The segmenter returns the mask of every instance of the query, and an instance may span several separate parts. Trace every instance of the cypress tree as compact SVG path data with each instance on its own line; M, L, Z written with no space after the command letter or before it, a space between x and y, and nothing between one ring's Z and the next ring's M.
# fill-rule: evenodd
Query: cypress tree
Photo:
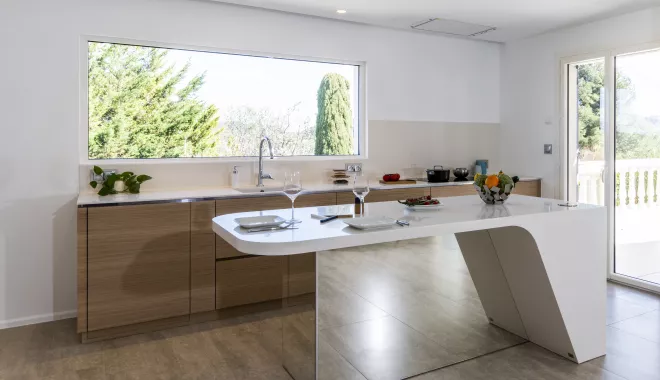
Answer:
M317 116L315 140L315 155L349 155L353 154L353 133L352 112L350 102L350 85L347 79L341 75L336 73L331 73L325 75L321 82L317 95L318 112Z

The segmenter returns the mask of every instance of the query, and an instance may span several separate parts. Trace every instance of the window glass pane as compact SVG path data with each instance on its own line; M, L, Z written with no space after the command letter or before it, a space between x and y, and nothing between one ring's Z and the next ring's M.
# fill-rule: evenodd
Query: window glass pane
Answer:
M90 159L137 158L224 157L258 156L259 139L263 136L271 137L276 156L359 155L359 65L354 65L139 46L90 41L88 45L88 89L89 123L88 155Z
M660 224L660 208L658 176L660 172L660 69L660 50L616 56L615 173L615 273L639 279L660 285L660 236L657 231Z

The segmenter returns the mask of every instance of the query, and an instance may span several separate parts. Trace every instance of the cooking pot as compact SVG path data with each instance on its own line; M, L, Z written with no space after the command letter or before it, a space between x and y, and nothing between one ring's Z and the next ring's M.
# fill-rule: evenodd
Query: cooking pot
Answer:
M434 183L441 182L448 182L450 177L450 169L444 169L442 166L438 165L433 167L433 169L426 169L428 182Z
M467 177L469 173L468 169L464 168L455 168L453 172L457 180L465 180Z

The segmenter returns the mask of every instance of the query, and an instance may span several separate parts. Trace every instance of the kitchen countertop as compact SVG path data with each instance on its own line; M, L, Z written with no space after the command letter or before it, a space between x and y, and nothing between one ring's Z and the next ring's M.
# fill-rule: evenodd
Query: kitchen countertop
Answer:
M91 207L124 205L150 203L183 202L190 202L228 198L245 198L278 195L277 191L246 193L241 192L229 187L179 190L145 191L138 194L120 194L101 197L95 193L83 193L79 195L77 202L78 207ZM385 190L405 188L456 186L471 185L473 181L433 183L419 181L415 184L403 185L384 185L379 183L369 186L373 190ZM316 184L305 186L302 194L334 192L349 192L353 190L349 185ZM532 181L541 179L534 177L521 177L520 181ZM240 189L250 188L250 185L246 185ZM273 189L267 185L266 189Z

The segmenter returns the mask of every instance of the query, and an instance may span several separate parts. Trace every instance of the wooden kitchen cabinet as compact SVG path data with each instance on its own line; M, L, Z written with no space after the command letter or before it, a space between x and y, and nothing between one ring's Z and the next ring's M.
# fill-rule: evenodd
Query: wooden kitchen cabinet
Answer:
M533 196L537 197L541 197L541 180L534 180L532 181L521 181L517 183L515 188L512 193L515 194Z
M87 332L186 315L190 314L190 203L166 203L144 205L89 208L87 214Z
M191 288L190 313L196 313L215 310L215 263L216 259L215 254L215 234L212 229L212 219L215 215L215 201L191 202L191 218L190 223L191 227L190 240L191 247L190 266L190 284Z
M221 309L281 299L287 294L287 256L253 256L244 258L216 262L216 308Z
M434 197L447 197L477 194L476 190L472 184L464 184L462 185L435 187L431 187L431 195ZM516 184L513 194L524 195L539 197L541 196L541 180L532 180L530 181L521 181Z
M472 184L463 184L459 185L451 186L433 187L430 189L432 197L448 197L468 195L477 195L475 188Z
M364 200L368 203L373 202L381 202L401 200L429 195L430 193L428 187L420 187L416 188L405 188L381 190L371 190ZM337 204L351 204L355 203L355 195L351 192L342 192L337 194Z

